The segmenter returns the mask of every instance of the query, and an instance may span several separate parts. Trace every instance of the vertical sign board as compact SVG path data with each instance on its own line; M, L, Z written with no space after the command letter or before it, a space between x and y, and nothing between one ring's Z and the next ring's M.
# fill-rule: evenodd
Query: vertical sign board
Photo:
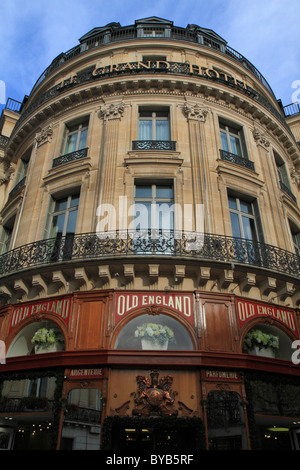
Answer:
M155 292L147 292L123 293L116 293L116 301L115 318L116 322L135 309L140 308L154 307L162 308L164 307L173 310L180 314L192 324L194 324L193 305L193 294L180 294L170 293L170 294Z

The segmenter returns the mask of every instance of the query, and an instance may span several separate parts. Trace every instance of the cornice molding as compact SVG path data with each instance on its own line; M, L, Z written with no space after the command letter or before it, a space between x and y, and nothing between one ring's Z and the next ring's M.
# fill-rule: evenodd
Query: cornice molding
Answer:
M12 136L6 148L6 155L11 158L20 142L24 140L24 136L31 133L33 128L55 115L81 105L99 101L99 97L107 99L109 97L122 97L120 103L108 104L100 108L99 117L105 119L119 119L123 116L124 108L124 98L128 96L141 95L162 95L182 97L191 97L193 101L199 99L225 107L236 112L240 112L246 117L264 127L268 133L272 132L275 138L283 145L295 164L300 166L300 153L297 144L282 123L269 111L261 104L238 92L234 93L231 89L200 79L187 81L183 79L177 80L173 77L155 78L138 76L133 79L129 77L123 77L123 81L111 79L105 83L93 82L80 89L74 89L67 95L61 95L53 98L43 106L28 116ZM206 108L195 103L193 108L185 108L191 119L193 112L195 117L205 120Z

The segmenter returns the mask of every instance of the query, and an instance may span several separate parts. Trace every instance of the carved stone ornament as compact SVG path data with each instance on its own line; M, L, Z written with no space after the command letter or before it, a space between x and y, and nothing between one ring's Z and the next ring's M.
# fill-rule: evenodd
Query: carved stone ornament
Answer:
M14 173L16 168L16 164L11 162L9 162L4 159L2 159L0 168L0 185L4 184L10 181L11 178Z
M177 412L174 408L174 404L176 392L172 392L171 389L173 379L174 378L168 375L158 379L159 374L157 370L151 370L150 377L138 376L136 378L138 386L134 401L136 406L132 412L133 415L142 416L176 416Z
M188 119L193 119L201 121L201 122L205 122L208 111L206 108L203 108L197 104L186 103L183 109L183 111L185 115Z
M49 125L42 129L40 133L36 134L36 138L35 139L38 147L46 143L51 141L51 139L53 132L52 125Z
M300 175L299 175L294 167L292 167L290 171L290 174L291 178L297 186L298 190L300 187Z
M261 145L263 148L268 149L270 145L270 142L265 136L259 129L255 128L252 131L255 142L256 140L257 145Z
M101 107L99 114L99 117L105 119L119 119L122 117L124 110L124 105L121 101L120 103L112 103L106 106Z

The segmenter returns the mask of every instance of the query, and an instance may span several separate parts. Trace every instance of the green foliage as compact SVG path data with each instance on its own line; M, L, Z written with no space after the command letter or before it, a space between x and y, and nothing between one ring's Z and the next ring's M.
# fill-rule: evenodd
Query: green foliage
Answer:
M63 334L62 334L60 330L52 328L50 329L44 328L40 328L42 329L37 330L31 340L32 344L39 346L43 345L45 346L49 346L58 342L63 342L64 340Z
M279 337L269 333L266 333L260 330L252 330L248 332L244 340L243 348L248 351L256 347L260 349L265 348L270 348L274 351L278 351L279 347Z

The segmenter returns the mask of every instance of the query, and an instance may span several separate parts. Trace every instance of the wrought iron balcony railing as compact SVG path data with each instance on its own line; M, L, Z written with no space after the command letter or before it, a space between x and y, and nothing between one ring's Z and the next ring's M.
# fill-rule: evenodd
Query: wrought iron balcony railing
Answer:
M25 185L26 180L26 176L25 176L18 182L10 192L8 196L8 199L10 199L22 189Z
M54 168L63 164L73 161L83 158L87 156L88 148L84 148L61 156L54 159L52 164L52 168Z
M295 277L300 278L300 257L283 249L264 243L220 235L202 233L178 233L168 230L158 231L145 230L141 231L119 231L70 235L64 237L41 240L14 249L0 256L0 277L33 267L76 261L84 261L123 257L177 257L214 262L222 262L248 265L267 269Z
M280 182L280 186L282 191L285 192L297 205L297 200L295 196L289 188L290 187L287 187L281 180Z
M136 141L132 141L132 149L135 150L167 150L176 151L176 142L174 141L152 140L140 140Z
M222 160L231 162L239 165L254 171L254 163L246 158L244 158L240 156L220 149L220 156Z

